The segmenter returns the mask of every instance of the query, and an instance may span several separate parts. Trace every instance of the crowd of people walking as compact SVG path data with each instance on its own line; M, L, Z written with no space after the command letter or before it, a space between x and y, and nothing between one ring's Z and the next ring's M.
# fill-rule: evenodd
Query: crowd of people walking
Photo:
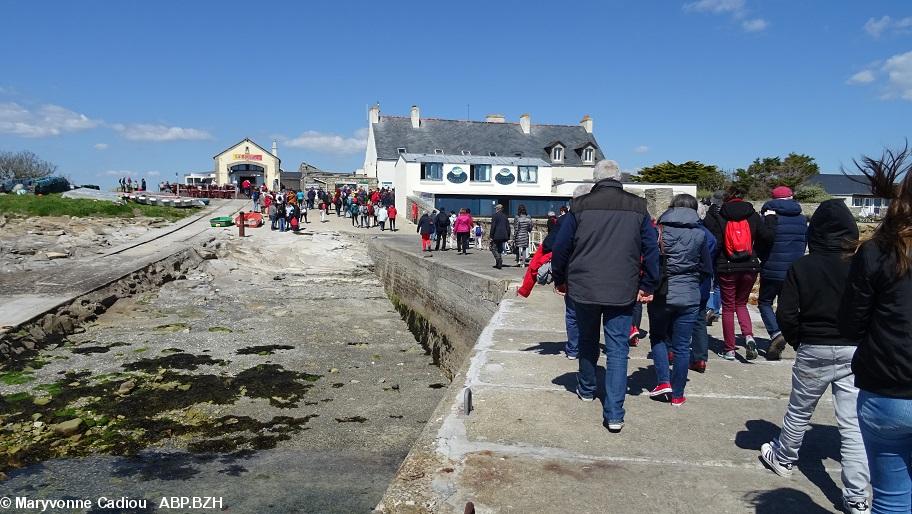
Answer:
M765 358L778 361L787 345L796 349L791 393L779 436L761 447L760 459L778 475L790 476L816 405L827 389L831 389L840 437L844 511L851 513L912 512L912 179L908 151L886 153L882 159L865 159L858 165L877 196L890 199L888 212L871 239L861 243L853 214L841 199L823 201L808 220L787 186L776 187L758 213L736 186L712 196L704 217L696 197L677 194L666 211L653 220L644 200L623 190L617 165L608 160L596 164L594 185L578 187L568 211L548 223L548 235L533 256L518 294L527 297L535 285L553 281L555 291L564 297L567 330L566 357L579 360L576 393L582 401L595 401L600 332L604 330L606 358L603 424L610 432L619 433L624 427L629 347L642 335L638 319L645 304L648 316L655 385L648 396L678 407L685 405L688 371L707 372L707 327L721 315L723 338L720 358L737 361L736 317L743 342L745 363L761 356L747 304L759 276L758 308L770 342ZM509 225L501 219L492 225L492 242L509 240ZM868 487L873 488L873 503L868 500Z

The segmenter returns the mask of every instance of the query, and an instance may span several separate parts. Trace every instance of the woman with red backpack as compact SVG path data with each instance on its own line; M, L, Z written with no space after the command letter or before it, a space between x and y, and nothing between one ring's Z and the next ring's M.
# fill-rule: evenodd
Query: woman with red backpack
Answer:
M758 355L747 303L761 267L757 249L769 244L771 233L750 202L743 201L746 192L736 186L731 186L726 193L723 205L719 210L718 214L708 215L704 221L705 226L713 235L718 243L719 250L716 272L722 298L722 318L724 345L723 358L727 360L736 360L734 322L736 312L746 349L745 359L750 360L756 359Z

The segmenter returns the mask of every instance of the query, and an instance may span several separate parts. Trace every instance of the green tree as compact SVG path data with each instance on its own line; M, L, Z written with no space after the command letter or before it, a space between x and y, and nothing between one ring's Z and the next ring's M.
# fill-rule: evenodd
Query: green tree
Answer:
M42 160L34 153L27 151L16 152L0 151L0 180L4 181L9 179L22 180L43 178L54 174L57 169L56 165L48 161Z
M696 184L699 190L710 191L721 189L725 182L725 175L714 165L709 165L696 161L689 161L679 164L668 161L659 164L641 169L638 176L633 178L638 182L647 183L691 183Z
M756 158L747 169L739 169L734 173L733 184L745 190L750 198L758 199L767 198L771 189L780 185L784 185L796 190L805 183L807 179L819 173L819 168L813 157L802 154L791 153L784 159L777 157Z

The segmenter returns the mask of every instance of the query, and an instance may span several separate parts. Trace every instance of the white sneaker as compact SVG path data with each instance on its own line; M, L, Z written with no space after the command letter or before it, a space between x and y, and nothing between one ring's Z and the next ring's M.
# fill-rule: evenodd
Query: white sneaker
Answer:
M725 360L731 361L735 361L736 359L736 352L732 350L728 351L726 351L721 354L721 357Z
M577 387L576 392L577 396L583 401L587 402L591 402L595 400L595 397L591 397L583 396L579 391Z
M781 464L776 457L771 443L764 443L761 447L761 451L760 456L762 461L775 473L783 477L791 477L793 472L793 464Z
M858 501L851 501L844 498L843 503L843 509L845 513L850 514L870 514L870 507L866 498Z

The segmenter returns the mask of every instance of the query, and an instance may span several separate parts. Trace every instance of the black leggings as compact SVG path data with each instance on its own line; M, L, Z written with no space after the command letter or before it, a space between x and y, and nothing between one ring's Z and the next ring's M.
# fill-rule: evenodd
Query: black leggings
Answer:
M467 252L469 245L469 232L457 232L456 236L457 238L457 251Z

